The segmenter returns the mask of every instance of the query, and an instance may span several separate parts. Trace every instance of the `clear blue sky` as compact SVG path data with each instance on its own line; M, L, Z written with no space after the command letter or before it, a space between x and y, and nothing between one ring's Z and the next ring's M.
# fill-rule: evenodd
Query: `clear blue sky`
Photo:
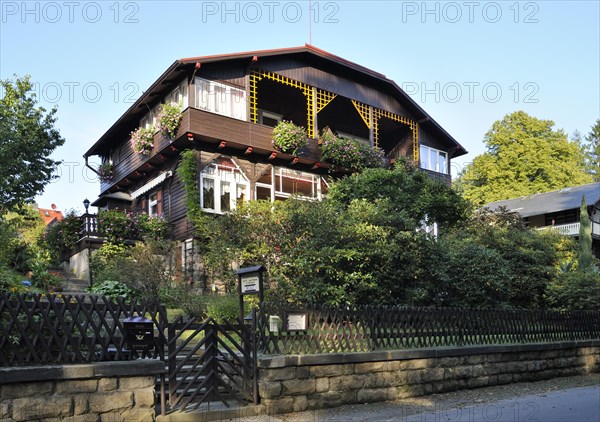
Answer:
M309 1L203 2L181 1L84 1L28 2L0 0L0 79L31 74L42 104L47 107L58 106L58 128L67 141L54 156L64 161L59 180L49 185L37 201L44 208L55 202L61 210L82 209L83 198L96 199L100 186L93 175L84 173L82 155L149 86L177 58L262 49L289 47L309 43L386 75L405 88L417 102L470 152L453 163L455 171L484 151L483 137L493 122L518 109L537 117L552 120L569 134L576 130L585 134L600 116L600 1L475 1L471 2L353 1L312 1L312 25L309 25Z

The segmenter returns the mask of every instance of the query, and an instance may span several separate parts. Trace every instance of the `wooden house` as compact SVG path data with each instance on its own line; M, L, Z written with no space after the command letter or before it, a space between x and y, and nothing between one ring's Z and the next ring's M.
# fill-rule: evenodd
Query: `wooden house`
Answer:
M585 185L570 187L554 191L493 202L485 206L493 211L503 207L510 211L519 213L531 227L541 230L553 230L568 236L578 237L580 228L580 208L582 197L585 197L591 222L592 234L592 247L594 255L600 258L600 183L592 183Z
M92 205L107 209L118 200L121 207L152 215L161 214L171 222L173 239L182 242L183 261L192 247L193 227L187 217L184 187L177 173L181 152L190 149L196 150L201 209L210 213L225 213L241 201L260 199L280 200L295 194L318 199L327 193L329 176L344 175L344 169L338 170L322 159L318 137L323 128L328 127L338 135L381 148L390 161L404 155L418 163L422 170L450 184L450 159L466 154L466 150L416 103L393 81L374 71L309 45L300 47L187 58L175 61L84 155L87 165L89 157L98 156L111 172L102 179L100 196ZM132 131L140 127L154 127L161 104L178 103L182 110L182 118L176 134L168 138L156 129L151 148L146 154L135 153L130 140ZM309 138L307 146L296 156L278 151L272 145L273 127L282 120L291 121L305 128Z

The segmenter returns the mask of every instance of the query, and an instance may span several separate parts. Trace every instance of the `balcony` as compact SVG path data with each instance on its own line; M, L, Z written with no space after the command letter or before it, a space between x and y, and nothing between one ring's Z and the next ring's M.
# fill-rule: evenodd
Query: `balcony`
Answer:
M540 230L552 230L564 235L571 236L579 236L580 222L575 222L566 224L550 226L538 227L535 229ZM596 222L592 222L592 237L600 238L600 223Z

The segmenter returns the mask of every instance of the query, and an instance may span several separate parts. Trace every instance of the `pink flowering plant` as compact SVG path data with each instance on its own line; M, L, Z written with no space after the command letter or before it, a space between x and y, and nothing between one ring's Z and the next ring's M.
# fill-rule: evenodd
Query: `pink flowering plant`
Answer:
M180 124L182 116L180 106L176 104L169 103L162 105L159 112L157 116L158 124L158 128L164 136L170 139L174 138L176 134Z
M133 149L136 153L142 154L146 154L150 152L154 145L153 145L155 129L151 127L146 128L141 127L131 133L131 141Z
M134 230L127 213L119 210L101 210L98 215L98 230L101 236L105 237L109 242L118 244L134 238Z
M321 135L322 145L321 143L322 157L325 162L360 171L369 168L383 167L385 160L385 154L380 148L374 147L358 140L342 138L335 136L329 129L325 129Z
M149 238L156 240L166 239L168 233L169 225L167 220L161 216L149 216L144 213L129 213L118 210L104 210L99 213L98 220L98 226L100 234L112 243L121 244L128 240L135 240Z
M295 125L295 124L289 121L280 121L273 131L273 136L272 145L277 149L285 153L290 153L297 156L298 151L306 145L307 141L307 132L303 127Z

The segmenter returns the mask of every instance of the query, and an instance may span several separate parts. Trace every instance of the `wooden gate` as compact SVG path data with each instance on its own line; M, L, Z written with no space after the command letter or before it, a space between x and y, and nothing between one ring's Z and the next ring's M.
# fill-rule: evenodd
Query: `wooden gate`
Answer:
M213 318L203 321L191 320L185 321L181 318L173 323L169 323L167 341L168 348L166 389L162 388L162 402L164 406L168 389L168 401L170 410L183 410L190 411L197 410L204 404L219 402L229 407L233 404L258 404L258 393L256 355L256 339L254 327L245 325L239 321L235 324L227 322L218 324Z

